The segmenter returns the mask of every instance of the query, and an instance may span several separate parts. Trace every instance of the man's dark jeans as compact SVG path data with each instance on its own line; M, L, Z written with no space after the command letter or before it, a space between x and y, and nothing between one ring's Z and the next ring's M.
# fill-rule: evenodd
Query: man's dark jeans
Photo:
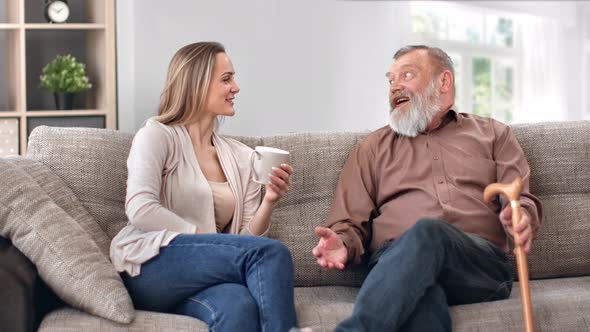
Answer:
M512 268L503 252L493 244L481 238L467 234L444 221L433 219L421 219L397 240L385 244L371 256L369 264L371 270L361 288L356 300L353 315L338 326L336 331L451 331L451 319L448 305L464 304L504 299L509 296L512 288Z
M33 263L12 245L10 241L0 236L0 331L9 331L13 332L28 331L35 331L44 315L49 311L63 304L46 285L39 276Z

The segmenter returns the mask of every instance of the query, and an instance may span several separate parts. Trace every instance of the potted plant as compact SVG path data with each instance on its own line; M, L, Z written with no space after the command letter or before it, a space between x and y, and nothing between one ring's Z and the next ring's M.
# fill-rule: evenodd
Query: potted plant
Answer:
M76 61L76 58L69 54L64 56L59 55L42 69L43 74L40 77L41 87L54 93L55 100L57 109L62 109L71 110L73 106L73 98L74 94L90 89L92 86L86 73L84 64Z

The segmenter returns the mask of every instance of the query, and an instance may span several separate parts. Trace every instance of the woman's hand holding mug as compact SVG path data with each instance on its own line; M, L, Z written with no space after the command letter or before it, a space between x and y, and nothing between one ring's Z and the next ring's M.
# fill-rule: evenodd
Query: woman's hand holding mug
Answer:
M269 177L270 182L266 184L264 200L274 205L289 191L290 187L290 176L293 172L293 168L288 164L281 164L280 167L272 167L272 173Z
M290 176L293 172L293 168L289 165L290 153L287 151L270 147L258 146L250 153L250 159L253 171L254 181L265 185L265 195L263 199L266 203L274 205L289 191L290 185Z

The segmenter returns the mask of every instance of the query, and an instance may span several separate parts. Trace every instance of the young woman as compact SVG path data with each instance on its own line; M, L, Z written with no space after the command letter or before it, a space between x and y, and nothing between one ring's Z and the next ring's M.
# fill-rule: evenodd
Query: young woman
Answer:
M159 116L148 120L135 136L128 160L128 175L126 209L130 222L113 240L111 246L111 260L122 276L136 307L140 309L189 315L207 322L211 331L287 331L296 324L293 293L293 268L290 253L280 242L263 237L269 228L271 214L278 201L289 189L292 167L285 163L275 170L261 200L261 186L253 181L248 157L251 149L240 142L217 134L218 116L234 116L234 98L240 90L234 78L234 68L222 45L214 42L199 42L182 47L171 60L159 108Z

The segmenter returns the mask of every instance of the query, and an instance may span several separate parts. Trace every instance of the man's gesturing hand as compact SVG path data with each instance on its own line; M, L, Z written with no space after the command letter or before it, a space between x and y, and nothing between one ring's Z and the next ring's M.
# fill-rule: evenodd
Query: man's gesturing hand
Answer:
M328 269L333 269L344 270L348 257L347 249L341 239L335 232L328 228L320 227L316 227L315 230L316 235L320 237L319 243L312 251L313 255L317 258L317 263L321 266Z

